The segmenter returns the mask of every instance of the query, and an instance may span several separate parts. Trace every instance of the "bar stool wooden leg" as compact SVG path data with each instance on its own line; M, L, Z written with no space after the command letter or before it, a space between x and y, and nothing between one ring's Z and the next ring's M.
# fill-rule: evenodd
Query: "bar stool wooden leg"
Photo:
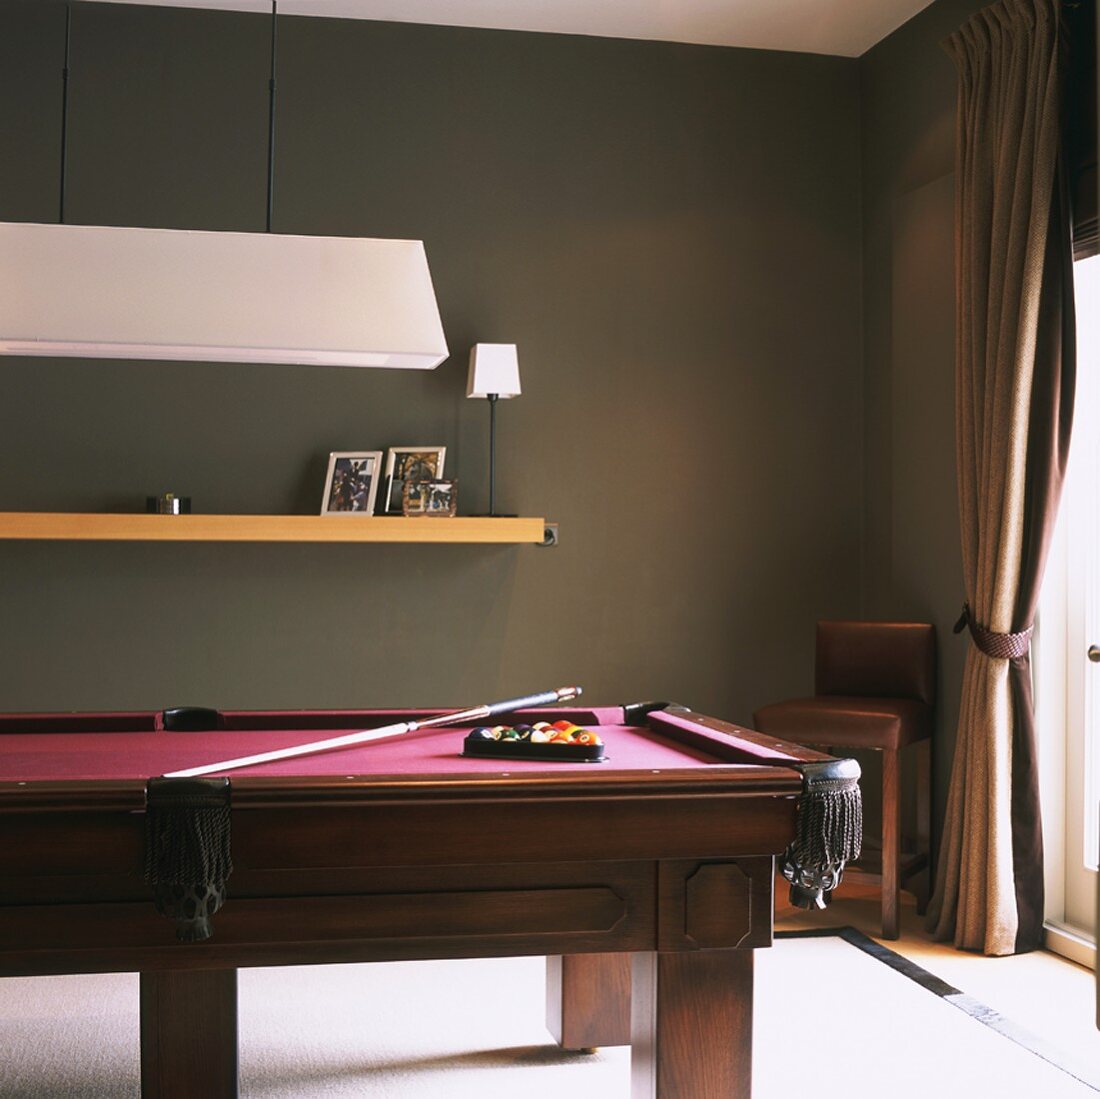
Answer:
M916 795L917 799L917 813L916 832L917 850L925 855L926 865L919 875L916 896L918 915L925 915L930 897L933 871L931 853L931 834L930 830L931 808L931 737L916 744L917 762Z
M899 785L899 754L898 750L884 749L882 753L882 933L883 939L896 940L899 936L900 894L899 872L901 808Z

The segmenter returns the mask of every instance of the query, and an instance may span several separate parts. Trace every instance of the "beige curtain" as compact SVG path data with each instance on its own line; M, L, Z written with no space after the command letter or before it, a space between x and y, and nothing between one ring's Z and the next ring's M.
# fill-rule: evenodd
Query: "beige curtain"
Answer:
M1064 47L1059 0L1002 0L978 13L945 43L959 74L956 217L957 279L956 394L957 466L967 607L960 623L971 627L957 737L931 923L937 936L964 948L1001 955L1034 948L1042 942L1043 866L1030 674L1030 637L1045 557L1058 504L1069 439L1074 369L1071 230L1060 152Z

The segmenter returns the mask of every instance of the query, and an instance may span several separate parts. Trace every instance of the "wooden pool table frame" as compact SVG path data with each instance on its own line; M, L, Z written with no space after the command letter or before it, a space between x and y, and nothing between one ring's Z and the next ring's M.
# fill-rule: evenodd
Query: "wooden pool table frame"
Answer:
M774 859L794 837L801 774L774 762L777 749L796 762L829 757L681 709L695 725L736 738L727 763L654 771L568 770L490 775L239 777L232 784L234 870L228 902L215 918L213 939L197 944L175 943L171 924L155 912L142 876L144 783L136 781L0 782L0 976L140 971L142 1094L149 1099L237 1095L236 971L239 967L413 959L548 955L547 1022L559 1044L576 1049L631 1042L633 1099L748 1099L751 1087L753 949L771 945ZM768 763L748 771L738 763Z

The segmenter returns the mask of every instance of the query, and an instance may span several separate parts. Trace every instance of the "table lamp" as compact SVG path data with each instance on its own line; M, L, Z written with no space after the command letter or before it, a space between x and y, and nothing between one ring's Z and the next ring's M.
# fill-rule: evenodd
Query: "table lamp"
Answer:
M467 389L467 398L488 399L490 411L489 478L489 516L496 516L495 507L495 411L497 401L502 398L511 398L521 394L519 375L517 348L515 344L491 344L483 343L473 346L470 356Z

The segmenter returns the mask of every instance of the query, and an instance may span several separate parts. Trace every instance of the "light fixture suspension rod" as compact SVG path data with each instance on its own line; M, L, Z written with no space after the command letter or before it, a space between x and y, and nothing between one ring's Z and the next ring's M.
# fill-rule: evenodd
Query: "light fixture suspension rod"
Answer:
M61 151L59 193L59 223L64 224L65 218L67 159L67 143L71 31L71 4L66 4L66 19L64 62L62 73Z
M269 131L266 229L269 234L272 230L274 194L275 131L276 113L276 74L277 52L277 0L272 0L271 39L271 52L269 86Z

